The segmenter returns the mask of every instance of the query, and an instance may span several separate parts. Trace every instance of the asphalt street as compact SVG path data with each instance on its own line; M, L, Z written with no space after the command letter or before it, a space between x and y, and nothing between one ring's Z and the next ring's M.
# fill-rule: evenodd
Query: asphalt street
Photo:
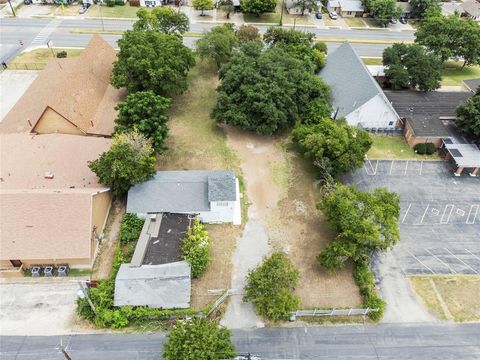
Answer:
M0 22L0 60L5 61L10 60L28 46L45 46L48 40L52 40L54 47L84 47L93 34L84 34L72 33L72 29L123 30L131 28L133 22L128 20L103 20L103 26L101 20L93 19L49 19L27 18L2 18ZM398 32L383 30L364 30L324 29L308 28L307 31L314 32L319 38L368 40L379 41L412 41L414 37L413 31ZM390 45L382 43L354 43L354 47L361 56L381 56L384 48ZM191 24L190 32L203 32L216 24ZM116 47L116 41L121 37L117 35L102 35L111 45ZM186 37L184 41L187 46L192 46L197 38ZM340 43L328 42L329 49L333 51ZM268 27L260 26L260 31L264 32ZM20 40L24 45L20 47Z
M392 325L385 324L376 326L369 325L316 327L304 328L269 328L250 330L234 331L233 336L236 349L239 353L250 353L258 356L262 359L393 359L444 359L467 360L480 358L480 324L452 324ZM161 359L160 353L166 338L164 334L94 334L90 335L72 335L49 337L0 337L0 360L46 360L65 359L56 348L62 342L72 360L88 360Z

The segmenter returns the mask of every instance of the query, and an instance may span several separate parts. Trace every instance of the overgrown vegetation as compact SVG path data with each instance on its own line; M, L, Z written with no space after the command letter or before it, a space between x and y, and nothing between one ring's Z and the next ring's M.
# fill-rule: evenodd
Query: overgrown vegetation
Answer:
M210 252L211 242L208 233L198 219L195 219L193 225L188 228L186 237L182 241L181 249L184 260L190 265L193 278L197 278L203 274L209 265L211 256Z
M377 309L379 310L375 312L371 312L367 315L373 320L376 321L380 320L383 316L384 311L386 304L379 296L375 286L375 282L373 273L370 268L370 259L364 259L366 260L356 262L354 268L353 276L356 283L363 298L363 304L364 308Z
M255 269L250 271L247 277L244 298L245 301L251 301L256 307L257 313L272 321L288 320L292 311L297 310L300 303L299 298L294 295L293 291L299 280L299 272L284 253L277 252L267 258Z
M472 137L473 139L477 138L477 143L480 143L480 86L474 95L468 99L456 109L456 124L459 129L465 134Z
M121 244L126 244L137 241L141 233L145 220L140 218L136 214L130 213L126 213L123 217L121 222L119 238Z
M215 322L211 322L203 318L197 318L190 321L178 321L174 327L169 333L167 342L164 344L163 353L164 360L214 360L229 359L236 356L235 348L231 340L231 331L223 327L218 326Z

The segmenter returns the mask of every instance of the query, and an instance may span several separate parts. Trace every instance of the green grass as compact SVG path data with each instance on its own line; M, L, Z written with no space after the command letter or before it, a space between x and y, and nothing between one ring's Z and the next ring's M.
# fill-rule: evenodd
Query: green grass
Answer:
M412 148L409 147L403 136L380 136L372 136L374 141L372 146L367 155L369 159L396 160L420 160L425 159L432 160L436 160L439 158L435 155L417 155Z
M442 85L447 86L460 86L463 80L473 79L480 77L480 66L467 66L462 70L463 63L461 62L447 61L444 65L442 77Z
M383 61L382 58L378 58L362 57L362 61L363 61L365 65L383 65Z
M39 70L43 69L49 60L54 59L51 49L47 48L41 48L26 52L22 53L12 60L8 67L22 69L35 69ZM55 54L63 50L67 52L67 58L79 56L84 49L77 49L53 48Z
M78 12L80 8L80 5L71 5L63 6L60 5L52 7L50 13L55 15L56 16L74 16L78 15Z
M251 14L245 13L243 14L244 22L249 23L272 23L279 24L280 22L281 12L282 0L277 0L277 4L275 9L273 12L265 13L264 13L259 16L258 16ZM284 11L284 18L285 20L285 15L286 11Z
M370 27L377 28L384 28L378 22L377 20L370 18L366 18L362 20Z
M93 5L85 14L86 17L100 17L123 18L137 18L136 13L141 8L127 5L110 7ZM151 10L152 8L145 7L144 9Z
M364 21L362 19L358 18L350 18L346 17L348 18L344 18L344 20L347 24L348 26L353 27L366 27L366 25Z

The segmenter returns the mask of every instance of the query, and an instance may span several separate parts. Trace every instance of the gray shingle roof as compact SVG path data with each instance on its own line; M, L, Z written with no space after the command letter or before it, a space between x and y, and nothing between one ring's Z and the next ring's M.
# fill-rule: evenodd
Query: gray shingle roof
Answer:
M130 189L128 193L127 212L136 213L181 212L179 213L191 212L210 211L210 201L236 201L236 186L234 173L229 171L159 171L153 178L141 184L137 184Z
M463 82L472 92L476 92L477 88L479 88L480 86L480 78L475 78L477 79L464 80Z
M326 65L319 74L330 86L332 91L332 106L335 112L338 108L337 116L342 117L346 116L380 93L383 98L384 96L383 92L362 61L348 42L345 42L328 56Z

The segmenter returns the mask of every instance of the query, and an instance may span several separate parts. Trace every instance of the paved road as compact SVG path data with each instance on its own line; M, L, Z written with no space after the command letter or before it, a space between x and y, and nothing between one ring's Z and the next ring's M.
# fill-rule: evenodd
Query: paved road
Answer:
M37 46L46 44L47 40L51 39L56 47L82 47L86 45L92 35L71 33L71 29L103 29L101 20L86 19L82 20L68 19L7 18L2 18L0 24L0 60L10 60L26 47L32 45ZM386 40L411 41L415 38L412 32L398 32L378 30L363 30L323 29L307 28L321 38L375 40L382 41ZM363 43L353 45L361 56L381 56L383 49L389 45L382 44L367 44ZM133 21L123 20L103 20L103 26L104 30L125 30L131 28ZM210 24L191 24L191 32L202 32L214 26ZM120 36L116 35L103 35L114 47ZM186 45L192 46L196 38L185 38ZM340 44L330 42L328 47L332 50ZM18 44L20 39L25 44L23 48ZM265 31L267 27L260 27L261 32Z
M250 352L259 356L263 359L393 359L397 360L408 359L457 359L467 360L480 358L480 324L454 324L434 325L425 324L419 325L338 326L307 328L267 328L248 331L234 331L234 341L238 352ZM161 359L160 352L166 337L161 334L97 334L64 336L63 343L73 360L104 360ZM60 337L1 337L0 342L1 348L0 359L5 360L60 360L64 358L54 349L60 342Z

